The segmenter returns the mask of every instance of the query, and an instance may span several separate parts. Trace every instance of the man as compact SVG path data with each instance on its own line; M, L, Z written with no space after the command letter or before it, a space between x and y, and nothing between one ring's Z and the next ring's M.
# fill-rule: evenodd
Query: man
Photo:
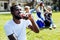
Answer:
M28 16L26 19L26 15L24 18L24 14L21 14L21 10L20 6L16 5L15 5L10 8L11 10L11 12L13 19L7 22L4 28L5 28L6 33L9 39L10 40L26 40L26 28L27 26L32 30L37 33L39 33L39 30L37 25L34 21L34 20L31 15L32 14L27 14ZM27 21L26 22L26 20L27 20Z

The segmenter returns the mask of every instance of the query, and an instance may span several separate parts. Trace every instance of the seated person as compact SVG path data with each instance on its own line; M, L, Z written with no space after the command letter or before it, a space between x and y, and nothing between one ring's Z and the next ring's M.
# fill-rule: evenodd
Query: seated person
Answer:
M53 26L54 29L56 27L53 23L52 18L52 11L51 6L47 6L47 9L45 9L45 15L44 13L45 19L45 24L46 28L48 26L51 30Z

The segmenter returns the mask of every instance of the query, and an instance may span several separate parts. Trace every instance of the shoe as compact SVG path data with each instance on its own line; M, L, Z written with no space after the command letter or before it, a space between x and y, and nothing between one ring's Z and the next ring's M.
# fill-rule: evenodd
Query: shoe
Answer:
M52 28L48 28L51 30L52 30Z
M53 27L53 29L56 29L56 27Z
M56 29L56 25L52 25L54 26L51 28Z

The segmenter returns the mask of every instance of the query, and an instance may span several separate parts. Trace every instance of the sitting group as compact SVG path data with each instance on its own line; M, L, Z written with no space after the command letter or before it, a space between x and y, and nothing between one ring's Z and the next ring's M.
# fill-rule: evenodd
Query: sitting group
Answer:
M47 6L46 9L44 5L41 1L40 4L36 7L38 7L36 10L36 11L38 18L36 22L40 28L46 28L44 27L48 28L49 26L49 30L50 29L54 28L55 30L56 26L53 22L52 15L52 10L51 6Z
M34 9L30 9L30 7L29 6L25 6L24 9L26 13L28 13L32 14L33 11L36 11L37 18L36 22L40 29L41 28L46 28L44 27L48 28L49 26L49 30L50 29L54 28L55 30L56 26L53 22L52 15L52 10L51 6L49 6L45 7L43 3L44 2L41 2L37 5L36 6Z

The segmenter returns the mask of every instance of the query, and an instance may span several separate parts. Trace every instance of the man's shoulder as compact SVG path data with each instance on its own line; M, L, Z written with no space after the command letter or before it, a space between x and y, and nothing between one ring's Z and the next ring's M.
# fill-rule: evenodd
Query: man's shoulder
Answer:
M5 26L7 26L11 24L12 20L8 20L5 24Z

